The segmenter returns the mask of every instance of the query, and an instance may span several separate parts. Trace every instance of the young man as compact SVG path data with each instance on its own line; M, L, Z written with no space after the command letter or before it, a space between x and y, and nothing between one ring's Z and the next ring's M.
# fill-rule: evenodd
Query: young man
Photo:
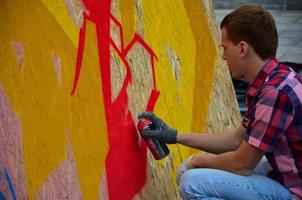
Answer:
M213 154L195 154L182 163L179 168L177 178L184 199L230 199L234 200L279 199L302 199L302 78L285 65L281 64L275 59L278 42L276 26L272 16L259 6L243 6L233 11L224 18L221 24L221 45L223 49L223 57L226 61L233 78L239 79L243 77L249 82L246 101L248 110L238 128L233 131L227 131L221 134L206 134L180 133L170 128L160 119L152 113L142 113L138 118L149 117L156 126L155 130L141 132L143 137L151 137L170 144L178 143L208 152ZM256 175L252 172L265 155L272 169L268 174Z

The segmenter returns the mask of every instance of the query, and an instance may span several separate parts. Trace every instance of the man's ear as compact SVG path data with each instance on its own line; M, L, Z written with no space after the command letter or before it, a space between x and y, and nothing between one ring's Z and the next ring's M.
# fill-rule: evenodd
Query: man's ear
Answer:
M239 49L241 58L242 57L244 57L248 54L249 50L249 44L248 43L244 41L240 41L239 44Z

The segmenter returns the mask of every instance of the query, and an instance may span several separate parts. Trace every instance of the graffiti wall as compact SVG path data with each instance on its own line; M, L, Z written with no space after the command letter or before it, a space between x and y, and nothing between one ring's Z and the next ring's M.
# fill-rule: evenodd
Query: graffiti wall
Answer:
M216 131L232 127L238 122L239 114L227 67L220 58L218 29L211 2L205 1L166 0L157 2L152 0L69 0L62 1L41 0L2 0L0 6L0 94L0 200L9 199L104 199L116 200L145 199L180 199L175 177L178 165L194 151L179 145L169 145L170 155L163 160L155 161L136 129L137 115L144 111L153 111L174 128L183 132L191 132Z

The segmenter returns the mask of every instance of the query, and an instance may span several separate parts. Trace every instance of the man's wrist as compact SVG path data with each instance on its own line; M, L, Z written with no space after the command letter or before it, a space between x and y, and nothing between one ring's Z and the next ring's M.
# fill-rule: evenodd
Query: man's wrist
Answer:
M182 137L183 133L181 133L177 132L176 135L176 143L181 143L182 139Z
M174 134L173 132L174 135L173 142L175 145L177 142L177 136L178 134L177 130L173 129Z

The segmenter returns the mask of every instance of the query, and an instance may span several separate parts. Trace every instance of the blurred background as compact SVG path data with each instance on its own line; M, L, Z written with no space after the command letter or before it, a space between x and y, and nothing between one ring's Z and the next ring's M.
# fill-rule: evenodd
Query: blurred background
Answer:
M275 20L278 32L279 40L277 55L277 59L282 62L284 62L292 67L296 71L302 75L302 0L231 0L227 1L221 0L214 0L213 3L219 26L225 15L226 15L234 9L242 5L247 4L258 4L262 6L268 10L273 16ZM248 84L245 80L233 80L233 82L235 89L237 100L239 104L241 115L242 115L246 112L245 99L245 95Z

